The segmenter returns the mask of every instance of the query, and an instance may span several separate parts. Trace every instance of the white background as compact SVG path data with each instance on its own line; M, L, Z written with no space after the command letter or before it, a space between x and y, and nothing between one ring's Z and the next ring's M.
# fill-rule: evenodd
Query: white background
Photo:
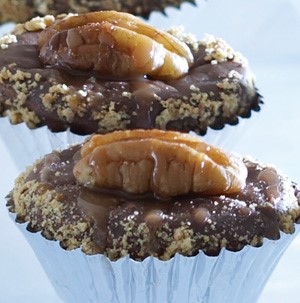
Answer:
M300 130L300 0L210 0L198 2L197 8L187 4L182 5L181 12L171 8L167 10L168 18L156 13L152 15L150 22L162 28L183 24L186 30L201 38L204 33L210 33L223 38L236 49L242 52L248 59L253 70L257 77L257 86L264 97L265 104L261 111L245 122L244 131L230 148L242 154L250 154L259 159L273 164L282 170L295 181L300 183L300 158L299 154ZM13 186L13 181L18 173L5 147L6 138L0 145L0 302L19 303L60 303L29 247L17 230L13 222L9 219L5 205L5 196ZM292 244L281 260L268 283L258 303L266 303L299 302L300 236ZM0 31L7 30L2 27Z

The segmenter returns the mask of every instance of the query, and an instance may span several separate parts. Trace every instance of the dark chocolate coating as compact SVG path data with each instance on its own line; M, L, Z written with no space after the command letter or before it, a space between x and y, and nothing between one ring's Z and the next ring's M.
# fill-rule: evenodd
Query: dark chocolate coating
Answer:
M39 49L37 45L37 39L39 32L27 32L17 35L17 42L8 44L6 48L0 48L0 116L9 116L12 123L26 122L29 127L33 128L46 125L54 132L62 131L70 128L73 133L80 134L103 133L119 129L150 129L155 128L181 131L186 132L192 130L204 136L208 127L215 129L222 129L225 124L238 124L238 117L250 117L252 110L258 111L262 102L260 96L255 89L252 76L242 57L235 53L218 61L206 51L209 46L206 42L192 41L188 44L194 56L194 62L188 73L179 79L162 81L148 78L143 76L125 79L112 79L108 76L98 75L94 72L73 70L59 66L45 66L39 58Z
M248 159L243 160L249 172L245 187L240 193L208 197L197 194L189 196L180 196L165 200L154 197L151 193L138 196L112 190L90 189L78 183L73 174L73 168L80 156L78 151L80 146L75 146L61 152L52 152L32 167L17 180L15 188L11 194L8 204L11 212L17 212L17 222L29 222L28 229L34 232L41 231L45 238L59 240L63 248L70 249L81 247L86 254L102 253L114 260L126 255L140 261L150 255L166 260L178 253L188 256L195 255L200 249L208 255L217 255L222 247L234 251L239 251L246 245L261 246L264 238L278 240L281 232L294 233L294 222L299 221L300 209L300 193L294 184L273 168Z
M174 7L179 8L183 2L187 2L195 4L194 0L137 0L122 1L120 0L98 0L94 1L78 0L47 0L43 1L21 0L16 1L6 0L0 0L0 7L2 8L0 14L0 24L8 21L23 22L37 15L43 16L51 14L56 15L66 13L83 13L104 10L115 10L129 13L146 18L148 18L152 11L159 11L163 13L166 7Z

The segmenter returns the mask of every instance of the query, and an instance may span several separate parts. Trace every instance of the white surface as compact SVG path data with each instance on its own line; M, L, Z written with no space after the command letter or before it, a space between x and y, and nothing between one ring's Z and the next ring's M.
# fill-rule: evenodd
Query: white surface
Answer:
M186 29L201 38L204 33L208 32L224 38L233 46L247 56L253 70L257 77L257 85L264 98L265 104L260 113L254 114L252 118L245 123L245 132L236 143L234 149L243 154L250 154L263 161L272 163L281 169L295 181L300 183L300 158L299 153L300 131L300 99L300 0L210 0L206 2L199 2L198 9L188 4L182 6L181 12L171 9L167 11L168 19L158 14L153 14L150 22L163 28L167 28L173 25L184 24ZM13 186L13 181L18 174L5 149L5 142L0 142L0 250L0 302L19 303L60 303L48 282L44 274L27 244L8 217L5 207L5 196ZM268 283L258 303L265 303L300 302L299 296L300 238L298 237L290 247L282 259Z

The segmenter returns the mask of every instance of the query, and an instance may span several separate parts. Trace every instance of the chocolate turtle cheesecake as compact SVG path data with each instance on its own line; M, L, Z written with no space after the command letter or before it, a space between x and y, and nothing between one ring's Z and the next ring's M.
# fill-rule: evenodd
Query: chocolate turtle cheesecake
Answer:
M46 125L53 133L69 129L76 134L108 133L115 130L138 129L157 129L187 132L192 130L204 136L208 128L221 129L227 124L236 125L241 117L250 117L252 111L258 111L262 102L254 83L254 77L244 57L229 46L224 40L208 35L200 40L178 28L163 31L148 25L132 15L113 11L103 11L74 15L37 17L23 24L17 25L12 34L7 34L0 39L0 116L8 117L13 124L25 122L31 129Z
M119 0L98 0L94 1L90 0L46 0L42 1L40 0L36 1L26 0L0 0L0 5L1 9L0 14L0 23L11 21L18 22L24 22L37 15L43 16L51 14L56 15L67 12L74 13L84 13L102 10L115 10L129 13L146 18L148 18L152 11L158 11L164 13L165 8L170 7L175 7L179 9L181 4L184 2L195 4L194 0L161 0L163 1L155 0L127 0L123 1Z
M136 130L132 131L118 131L108 134L93 136L83 144L73 146L61 151L55 151L39 160L18 178L12 191L9 196L8 205L10 212L16 213L16 222L28 224L27 229L31 232L40 232L47 240L57 240L64 249L69 250L81 248L86 255L103 254L113 261L127 255L136 260L142 260L149 256L153 256L162 260L170 260L176 253L186 256L195 256L201 251L210 256L217 256L222 248L236 252L247 246L262 246L265 238L279 241L281 233L293 234L300 215L300 193L295 184L273 167L250 159L227 153L201 141L195 136L174 132L167 132L159 130Z

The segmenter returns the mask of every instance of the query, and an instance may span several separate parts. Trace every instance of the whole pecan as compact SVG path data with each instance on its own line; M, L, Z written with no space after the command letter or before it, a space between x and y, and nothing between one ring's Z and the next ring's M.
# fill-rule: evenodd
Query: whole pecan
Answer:
M45 64L52 65L58 65L74 69L85 70L92 70L101 75L119 77L145 75L155 78L175 79L187 73L193 61L193 56L189 48L186 44L170 34L150 26L143 22L135 16L129 14L112 11L101 11L68 17L55 23L41 32L39 36L40 58Z
M203 142L191 135L168 131L151 130L116 131L105 135L94 135L81 149L81 159L76 163L73 172L78 181L88 187L115 189L135 194L142 194L150 192L160 196L174 196L192 193L200 193L207 195L228 194L240 191L245 185L247 170L241 159L236 156L227 154Z

